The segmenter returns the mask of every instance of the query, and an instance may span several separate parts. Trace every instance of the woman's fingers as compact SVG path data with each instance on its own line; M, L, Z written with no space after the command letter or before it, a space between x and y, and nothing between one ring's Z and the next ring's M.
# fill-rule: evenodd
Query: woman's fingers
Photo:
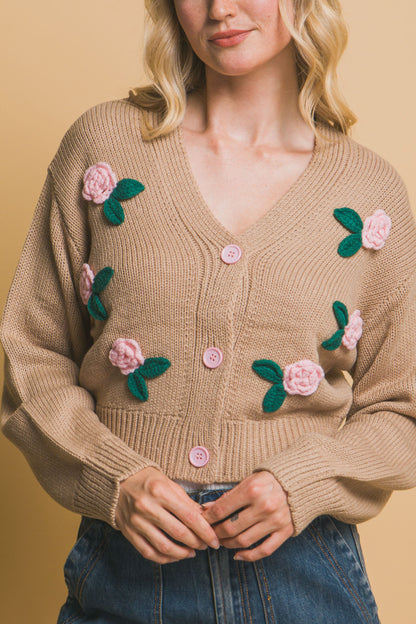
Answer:
M293 534L293 527L289 525L273 533L259 545L255 548L246 550L240 550L235 554L234 559L248 561L256 561L272 554L276 550Z
M247 548L256 542L270 533L270 529L267 529L263 523L259 523L254 526L244 531L233 537L220 538L221 545L222 545L228 548L239 549L243 549Z
M285 493L270 473L256 473L203 509L186 493L184 489L155 468L149 467L138 472L121 483L119 500L116 512L116 521L124 535L144 557L159 563L173 562L195 555L194 548L205 548L207 544L219 549L221 537L224 547L246 549L265 536L270 536L259 546L254 549L240 551L241 558L253 561L270 554L293 532Z
M278 502L269 498L261 500L252 505L237 510L223 520L214 524L215 533L220 540L236 536L245 531L260 522L264 527L268 527L268 532L274 531L288 523L290 519L283 509L280 507ZM266 531L258 539L268 533Z
M280 529L291 523L291 519L288 512L285 508L273 507L271 503L267 503L270 505L270 511L265 514L263 505L254 505L235 512L230 516L221 522L214 525L215 533L221 541L221 545L226 545L225 541L250 531L250 535L253 534L255 538L249 544L241 543L241 546L249 545L267 534Z
M177 544L169 539L169 535L165 535L157 526L155 521L158 516L157 505L154 506L154 511L152 511L152 507L147 504L140 511L123 508L119 509L118 520L119 528L123 534L144 557L159 563L164 563L183 559L195 554L193 548ZM171 514L162 510L168 519L175 520ZM195 536L193 540L199 543L199 539ZM184 527L187 532L189 530Z
M232 489L219 498L211 505L204 504L203 516L212 525L222 545L228 548L247 549L260 540L266 537L263 543L254 549L240 551L241 558L249 561L253 561L270 554L294 533L294 529L286 492L272 474L266 471L260 471L249 476ZM270 541L270 535L275 537Z
M214 525L215 532L222 544L224 539L232 538L247 530L254 525L259 522L260 518L255 515L255 511L251 508L245 508L235 512L226 519L221 522ZM273 526L273 530L277 529Z
M203 518L210 524L215 524L224 520L229 516L239 511L246 506L252 503L251 491L245 487L241 487L242 482L232 489L225 492L211 504L207 503L204 503L203 508L204 509Z
M169 553L165 552L162 552L155 547L154 543L150 542L140 533L126 525L123 531L124 535L128 540L144 558L148 559L160 564L171 563L191 556L195 556L195 552L188 549L186 553L179 556L170 554L170 546L169 549ZM154 535L152 539L157 539ZM174 547L175 545L171 542Z
M140 471L121 482L118 504L116 510L116 522L123 535L147 558L161 563L161 557L167 557L173 560L184 559L190 555L194 548L205 549L208 543L220 546L214 531L207 521L202 518L202 509L183 489L160 471L150 466ZM145 539L145 543L136 537L138 535ZM181 542L177 545L173 540Z
M228 548L241 549L248 548L261 539L273 533L279 533L282 531L287 531L288 535L293 533L292 527L283 526L276 531L276 524L269 521L264 522L259 522L251 526L247 529L234 534L233 536L227 537L220 537L221 546L222 545Z
M219 542L214 530L202 515L202 511L201 506L192 499L181 486L159 472L159 478L152 479L148 485L147 490L154 500L157 500L160 507L168 511L181 522L201 540L201 548L205 545L209 545L215 548L219 548ZM169 531L168 527L163 526L162 529Z
M187 526L177 518L168 510L161 507L155 507L153 514L147 516L150 521L174 539L191 548L201 549L202 550L208 548L207 544ZM197 508L196 513L200 515L202 513Z
M140 517L135 517L130 526L132 532L135 532L147 540L147 541L159 555L166 556L177 560L186 558L191 554L195 555L195 551L187 546L178 544L171 540L169 535L167 535L157 526L153 523Z
M185 491L181 488L183 493L177 495L169 496L167 492L163 493L160 498L164 508L173 514L200 539L203 544L207 544L216 549L220 546L218 538L214 530L203 516L201 506L188 496ZM183 541L180 537L178 540Z

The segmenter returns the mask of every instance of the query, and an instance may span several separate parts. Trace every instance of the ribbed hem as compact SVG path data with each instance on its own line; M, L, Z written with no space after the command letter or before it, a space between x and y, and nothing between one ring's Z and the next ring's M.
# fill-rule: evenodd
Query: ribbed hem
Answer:
M235 482L240 481L251 473L254 467L266 458L274 456L293 444L301 435L319 432L327 436L336 435L335 423L332 415L321 416L305 414L300 415L295 418L282 417L273 421L238 420L234 421L223 420L219 424L219 432L213 432L209 422L204 422L196 417L184 418L173 415L163 417L158 413L131 411L97 405L96 411L102 423L128 446L150 460L156 463L169 478L187 480L198 484ZM201 468L193 466L188 459L191 447L201 445L207 448L210 454L209 462Z

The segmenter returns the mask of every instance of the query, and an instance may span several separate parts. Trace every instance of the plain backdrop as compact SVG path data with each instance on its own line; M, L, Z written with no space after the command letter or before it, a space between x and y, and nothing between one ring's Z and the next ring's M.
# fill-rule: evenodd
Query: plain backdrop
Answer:
M100 102L126 96L130 88L142 83L143 2L139 0L73 0L69 2L46 0L15 0L2 5L2 46L1 140L0 265L0 304L2 309L47 168L68 126L88 108ZM348 47L339 67L340 81L347 100L360 119L351 136L390 161L402 176L409 190L412 206L416 209L416 140L414 63L416 59L416 40L414 33L416 6L413 0L348 0L343 3L350 35ZM53 624L66 595L62 567L75 539L80 517L59 506L40 487L21 454L4 436L0 436L0 523L0 620L6 624ZM358 525L368 572L383 624L416 624L414 597L416 546L416 489L394 493L386 507L376 518Z

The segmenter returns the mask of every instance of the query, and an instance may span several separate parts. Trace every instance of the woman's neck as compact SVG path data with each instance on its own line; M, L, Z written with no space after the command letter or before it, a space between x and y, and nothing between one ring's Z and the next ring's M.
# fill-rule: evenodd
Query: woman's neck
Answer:
M223 138L238 142L247 147L266 145L305 149L313 140L312 131L301 116L298 104L299 92L293 46L288 45L279 56L279 64L271 63L247 74L234 76L227 76L214 71L206 65L206 81L205 88L199 92L193 92L188 97L184 125L188 130L218 139Z

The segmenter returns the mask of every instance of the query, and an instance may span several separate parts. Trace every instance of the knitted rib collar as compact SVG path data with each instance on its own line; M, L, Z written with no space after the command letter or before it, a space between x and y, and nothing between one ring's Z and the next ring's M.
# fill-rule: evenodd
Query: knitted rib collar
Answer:
M271 244L304 216L306 211L314 210L319 211L319 203L323 189L329 186L339 176L345 162L343 158L347 143L347 137L340 132L322 123L316 124L323 137L317 136L311 158L306 168L281 198L277 200L265 214L241 234L235 236L217 219L206 203L193 173L184 143L181 124L170 134L152 141L153 165L159 177L160 187L167 201L173 202L178 212L178 217L184 221L186 226L217 244L219 248L231 243L236 244L255 251ZM149 115L156 116L157 112Z

